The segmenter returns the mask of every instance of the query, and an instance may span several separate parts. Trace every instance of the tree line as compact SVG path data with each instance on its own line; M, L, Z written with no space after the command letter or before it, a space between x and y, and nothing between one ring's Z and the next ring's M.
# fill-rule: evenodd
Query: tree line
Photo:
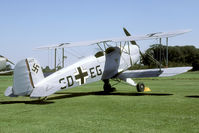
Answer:
M168 49L168 66L171 67L188 66L192 66L194 71L197 70L199 70L199 49L198 49L194 46L169 46ZM143 65L148 67L151 68L157 67L157 63L156 63L150 59L152 58L148 55L152 55L151 56L162 64L162 66L166 66L166 46L164 46L159 44L155 44L150 46L143 55L141 62Z

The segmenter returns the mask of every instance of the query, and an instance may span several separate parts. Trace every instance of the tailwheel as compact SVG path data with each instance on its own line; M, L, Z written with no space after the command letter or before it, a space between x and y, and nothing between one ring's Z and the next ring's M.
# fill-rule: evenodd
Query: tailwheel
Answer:
M104 87L104 92L112 92L116 91L116 88L112 87L110 83L109 84L109 79L105 79L107 80L103 80L104 84L103 89Z
M145 87L144 83L140 82L136 85L136 87L138 92L144 92Z

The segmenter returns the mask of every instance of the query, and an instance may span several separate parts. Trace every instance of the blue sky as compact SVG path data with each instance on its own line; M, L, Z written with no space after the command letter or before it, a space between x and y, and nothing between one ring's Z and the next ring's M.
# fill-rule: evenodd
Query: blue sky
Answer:
M134 35L139 35L153 32L164 31L169 31L181 29L192 29L193 31L187 34L169 39L169 45L194 45L199 49L199 15L198 0L168 0L164 1L158 0L70 0L72 1L66 0L0 0L0 54L5 56L14 62L16 62L27 57L34 57L39 60L42 66L48 65L52 65L52 51L36 51L35 48L44 45L51 45L64 42L71 42L91 40L124 36L122 28L125 27ZM151 44L157 42L153 41L149 41L139 42L142 51L146 50ZM72 58L68 57L67 64L69 64ZM79 52L79 48L75 48L74 52Z

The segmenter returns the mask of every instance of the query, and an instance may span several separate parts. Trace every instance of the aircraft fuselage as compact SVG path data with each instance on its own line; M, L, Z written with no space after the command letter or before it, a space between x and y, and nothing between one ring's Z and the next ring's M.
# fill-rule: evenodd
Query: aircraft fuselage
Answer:
M128 69L130 66L138 62L140 57L139 50L139 48L135 45L130 45L129 47L127 46L121 49L119 49L119 51L115 50L115 54L114 51L106 54L100 57L90 56L81 60L54 73L36 84L31 95L31 97L42 97L50 95L60 90L67 89L97 81L114 77L118 72ZM120 51L125 49L130 51L128 54ZM119 56L118 53L116 52L119 52Z

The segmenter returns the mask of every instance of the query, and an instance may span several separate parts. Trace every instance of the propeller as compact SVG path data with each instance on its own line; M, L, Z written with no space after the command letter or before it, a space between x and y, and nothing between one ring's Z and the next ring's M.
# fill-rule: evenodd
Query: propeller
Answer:
M162 64L161 64L154 58L153 57L153 56L147 53L146 53L150 58L148 59L150 59L155 63L161 68ZM134 45L138 46L139 50L139 52L142 58L144 58L144 54L140 51L140 47L139 46L136 42L137 41L130 41L131 44ZM127 36L131 36L131 35L126 28L123 27L123 30L126 35Z

